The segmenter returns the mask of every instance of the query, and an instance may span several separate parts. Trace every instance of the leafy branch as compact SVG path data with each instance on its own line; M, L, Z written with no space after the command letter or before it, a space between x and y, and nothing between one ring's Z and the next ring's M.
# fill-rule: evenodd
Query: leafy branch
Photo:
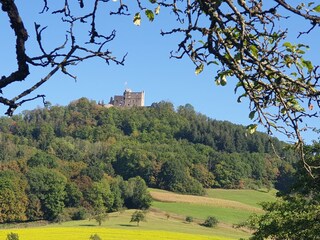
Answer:
M304 145L303 132L314 128L307 125L307 119L318 118L319 114L320 100L319 67L305 57L310 47L302 43L294 44L287 41L288 29L281 29L280 23L291 17L297 16L310 23L311 28L303 32L297 32L297 38L303 34L307 34L320 25L320 5L316 5L314 2L302 3L296 7L283 0L274 0L267 4L260 0L238 1L227 0L211 1L207 0L185 1L167 0L169 1L150 1L151 3L170 9L175 15L180 25L167 31L161 31L162 35L182 34L182 39L179 43L176 51L171 52L171 57L179 59L187 57L196 65L195 73L199 74L207 67L213 63L217 72L215 80L218 85L224 86L228 83L228 79L236 80L235 93L239 94L238 103L245 99L249 99L250 119L254 120L257 124L251 124L248 128L249 132L253 133L259 124L265 127L268 133L279 132L293 140L307 171L312 175L313 169L320 168L305 161L303 150ZM142 7L139 3L140 9L148 9L148 5Z

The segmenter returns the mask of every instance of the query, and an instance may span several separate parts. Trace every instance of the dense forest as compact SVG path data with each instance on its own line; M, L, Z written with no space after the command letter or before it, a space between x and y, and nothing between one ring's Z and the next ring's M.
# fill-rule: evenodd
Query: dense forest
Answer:
M27 111L10 118L4 117L0 119L0 223L41 219L52 220L67 218L80 219L89 214L93 216L126 208L149 208L151 199L146 187L160 188L186 194L205 194L204 188L270 188L274 186L281 188L290 182L290 173L294 171L296 159L284 143L263 133L248 134L245 127L226 122L216 121L196 112L191 105L179 106L176 110L170 102L153 103L150 107L124 108L107 108L84 98L71 102L68 106L50 106L46 108Z

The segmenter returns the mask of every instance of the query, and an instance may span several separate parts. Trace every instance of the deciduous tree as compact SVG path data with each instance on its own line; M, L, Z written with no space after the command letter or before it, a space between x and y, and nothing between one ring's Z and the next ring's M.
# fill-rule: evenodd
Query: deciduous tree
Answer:
M130 222L136 222L137 224L138 227L140 225L138 224L142 221L146 221L145 213L141 211L136 211L132 214Z
M30 187L30 193L34 194L40 201L42 210L44 214L44 218L50 220L54 220L62 211L64 207L65 190L66 182L66 178L62 174L55 170L50 169L43 167L38 167L30 170L27 176Z
M26 214L27 207L28 203L28 198L26 194L27 183L20 174L18 174L12 171L1 171L0 174L0 223L19 221L23 221L27 219Z

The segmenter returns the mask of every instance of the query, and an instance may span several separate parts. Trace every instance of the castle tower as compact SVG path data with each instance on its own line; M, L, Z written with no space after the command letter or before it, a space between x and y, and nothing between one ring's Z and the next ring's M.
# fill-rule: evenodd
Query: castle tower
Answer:
M139 107L144 106L145 99L145 95L144 91L140 92L132 92L132 90L128 89L126 89L123 94L122 96L118 95L115 95L114 98L111 98L109 104L112 104L113 106L122 107L132 107L137 106Z

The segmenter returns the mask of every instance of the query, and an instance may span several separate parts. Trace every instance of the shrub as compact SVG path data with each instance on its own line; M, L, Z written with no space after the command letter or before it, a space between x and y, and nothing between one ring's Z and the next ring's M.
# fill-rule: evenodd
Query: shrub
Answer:
M87 213L86 215L86 210L83 208L79 208L78 210L74 212L71 218L73 220L82 220L86 219Z
M215 227L218 223L219 222L216 217L212 216L209 216L202 225L206 227L211 227L211 228Z
M97 234L93 234L95 235L91 235L89 239L90 240L102 240L102 238Z
M187 216L185 220L185 221L189 223L193 222L193 217L191 216Z
M7 236L6 240L19 240L19 235L16 233L10 232L12 233L7 234Z
M63 222L70 221L71 219L70 215L67 209L63 209L65 210L62 213L58 214L58 215L54 220L54 222L56 222L60 224Z

